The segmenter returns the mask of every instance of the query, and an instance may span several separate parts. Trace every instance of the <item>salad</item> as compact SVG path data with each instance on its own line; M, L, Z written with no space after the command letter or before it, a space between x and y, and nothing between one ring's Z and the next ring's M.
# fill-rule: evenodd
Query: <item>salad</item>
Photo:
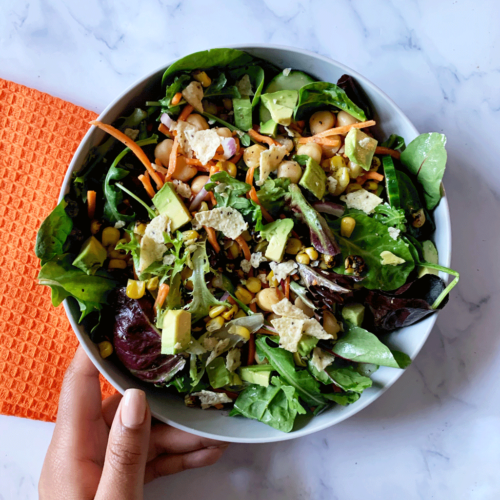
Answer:
M160 86L150 91L158 101L148 101L111 125L96 121L91 123L108 134L104 141L90 152L83 167L73 174L70 191L42 224L37 235L36 254L41 261L38 283L51 287L54 307L67 298L79 306L81 321L104 358L111 357L139 379L182 395L188 407L227 409L230 416L252 418L285 432L292 431L297 414L318 414L331 406L352 404L372 385L371 374L381 366L402 370L411 363L408 354L391 350L384 342L384 334L412 324L443 308L459 276L455 271L439 266L434 237L433 211L441 199L441 183L446 163L445 136L438 133L423 133L407 145L401 136L380 137L367 96L352 77L344 74L337 83L317 81L313 76L290 68L282 69L236 49L215 49L190 55L167 67ZM455 276L448 286L439 275L440 271Z

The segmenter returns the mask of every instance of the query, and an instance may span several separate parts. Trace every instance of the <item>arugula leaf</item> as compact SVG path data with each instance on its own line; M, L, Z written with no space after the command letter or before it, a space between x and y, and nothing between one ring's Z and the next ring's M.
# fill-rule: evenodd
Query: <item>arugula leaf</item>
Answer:
M388 139L380 144L381 147L385 147L391 149L404 151L406 147L404 138L396 134L391 134Z
M109 274L101 270L97 271L95 275L89 275L72 265L75 256L71 254L65 254L56 256L50 261L43 265L39 273L38 278L39 284L51 287L53 291L52 296L52 304L57 307L62 300L68 297L72 297L76 299L80 306L81 313L80 322L89 314L94 311L100 311L107 302L108 294L119 284Z
M208 315L211 306L226 304L216 299L208 289L205 279L205 274L209 268L209 263L204 242L195 251L192 257L193 270L193 274L191 278L193 285L192 302L186 307L192 316L192 323L195 323Z
M379 222L387 226L396 228L403 232L406 231L406 220L405 213L403 209L397 209L393 208L386 204L380 204L375 209L373 218Z
M241 415L247 418L254 419L259 421L284 432L290 432L293 428L294 422L297 414L305 414L306 410L301 406L298 400L295 388L288 385L281 379L277 377L273 377L272 384L267 387L263 387L258 385L250 385L240 393L229 416Z
M355 229L349 238L343 237L340 232L340 219L333 221L331 225L339 242L342 254L342 264L333 270L338 273L345 274L344 262L347 257L353 255L362 257L367 267L367 271L363 281L363 286L368 289L393 290L405 284L408 276L415 266L414 260L408 247L401 238L394 240L390 235L387 226L357 210L349 210L346 214L355 219L356 223ZM405 260L405 263L396 266L388 265L382 265L380 254L384 251L388 251Z
M73 228L73 221L66 212L67 202L63 199L46 218L42 223L37 233L35 248L35 254L41 261L42 266L56 256L63 254L66 241Z
M408 356L401 353L394 355L389 348L382 343L375 335L360 327L348 325L347 335L337 341L333 348L333 352L337 355L345 359L362 363L368 363L396 368L402 368L408 366L410 361ZM402 364L398 364L398 359Z
M324 394L325 398L343 406L346 406L355 402L360 398L360 393L351 392L349 393L330 393Z
M172 84L166 88L166 97L162 99L158 102L162 105L162 112L167 112L170 114L178 114L181 108L181 104L179 103L176 105L172 105L172 100L177 93L182 91L187 85L190 80L190 75L185 75L176 76Z
M325 107L332 106L343 110L361 121L366 121L366 116L364 111L351 101L344 90L334 84L326 82L315 82L303 86L299 91L299 99L293 116L297 120L318 108L324 109Z
M443 134L435 133L428 133L420 135L410 143L401 155L400 160L417 179L423 188L425 201L427 209L432 210L439 203L441 196L441 183L445 170L447 158L447 153L445 148L446 138Z
M290 184L290 178L275 178L277 179L268 178L257 192L258 199L267 211L275 212L281 209L284 205L285 201L284 199Z
M124 250L132 255L135 270L139 268L140 252L140 242L137 236L132 229L124 229L128 234L130 238L130 241L126 243L118 243L115 247L116 250Z
M307 370L296 371L292 353L278 347L270 347L267 342L265 336L257 336L256 345L257 353L260 358L267 358L269 362L280 375L287 384L295 388L300 398L311 406L317 406L326 404L320 391L318 382L313 378Z

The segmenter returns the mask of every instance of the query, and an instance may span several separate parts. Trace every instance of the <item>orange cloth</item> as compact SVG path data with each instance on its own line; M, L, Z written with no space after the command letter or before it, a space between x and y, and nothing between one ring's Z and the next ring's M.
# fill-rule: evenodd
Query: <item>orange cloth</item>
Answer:
M50 95L7 81L0 79L0 414L11 415L46 421L55 421L60 390L64 374L78 345L78 341L69 324L62 306L52 308L49 288L38 285L36 279L40 266L34 252L36 233L42 221L56 205L59 191L65 174L74 153L96 114ZM111 385L101 377L103 398L116 392Z

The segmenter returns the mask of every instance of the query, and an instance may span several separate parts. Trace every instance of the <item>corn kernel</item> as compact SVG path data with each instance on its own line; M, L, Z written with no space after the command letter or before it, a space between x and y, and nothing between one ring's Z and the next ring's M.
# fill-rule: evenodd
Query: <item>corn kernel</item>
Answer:
M240 248L238 244L237 243L233 241L229 247L228 249L233 259L235 259L239 256L240 252Z
M113 345L108 341L103 341L98 344L100 354L103 359L104 359L110 356L113 352Z
M246 231L245 229L241 235L243 239L247 242L248 242L252 241L252 237L247 229Z
M184 231L182 234L183 241L189 241L198 239L200 235L199 234L197 231L193 230L186 230L188 231Z
M374 181L368 181L364 183L363 187L364 189L369 191L373 191L377 190L378 186L378 183Z
M102 226L102 222L101 222L97 220L92 220L90 227L91 234L93 235L97 234L100 230Z
M102 244L104 247L111 246L115 247L120 238L120 231L117 229L113 227L106 227L102 232L101 240Z
M222 317L226 320L228 321L232 319L234 315L238 313L239 309L237 305L235 303L229 310L222 314Z
M145 294L146 290L146 281L138 281L129 279L127 283L126 294L129 298L134 299L138 299L142 298Z
M349 193L362 189L362 187L360 184L356 183L352 183L348 185L345 191L347 192L345 193Z
M296 255L296 260L298 263L308 265L310 262L310 258L308 254L304 253L300 253Z
M316 260L318 259L319 255L316 249L312 247L309 247L304 250L304 251L309 257L312 260Z
M302 247L302 243L299 239L295 238L290 238L287 243L286 247L285 252L292 255L296 255L300 250Z
M350 180L349 169L346 167L341 167L335 172L334 176L337 181L337 186L333 194L334 196L338 196L343 193L349 184Z
M295 365L303 367L307 366L307 364L302 358L298 352L294 352L296 353L293 353L293 357L295 364Z
M204 212L209 210L208 204L206 202L202 202L199 209L199 212Z
M213 319L220 315L226 311L226 307L223 305L218 305L220 306L215 306L211 308L209 313L209 317Z
M378 170L381 165L381 160L377 157L375 155L372 159L370 171L378 171Z
M354 218L350 217L343 217L341 221L341 235L344 237L349 238L352 234L356 225L356 221Z
M112 259L109 261L108 268L111 269L126 269L127 265L127 263L125 260L117 259Z
M247 279L246 283L246 287L250 292L254 294L258 293L261 289L262 288L262 284L259 278L253 277L251 277Z
M204 70L193 74L193 78L202 84L203 87L209 87L211 83L211 79Z
M141 236L144 236L146 230L147 224L140 222L136 222L135 226L134 227L134 234L137 234Z
M222 316L218 316L214 318L209 320L206 325L206 329L210 332L218 330L224 326L225 322L224 318Z
M108 257L111 259L127 260L127 256L125 252L124 251L116 250L109 250L108 253Z
M250 331L245 327L239 325L235 325L230 328L229 331L230 334L238 335L239 336L246 340L250 340Z
M146 286L147 290L152 291L158 289L159 285L159 278L156 276L147 281Z
M330 169L332 173L336 172L338 169L347 167L346 163L343 157L339 155L330 158L329 163Z
M242 303L246 305L250 304L252 300L254 297L252 293L251 293L240 285L238 285L236 290L235 295Z
M274 271L270 271L270 272L267 276L267 280L270 286L275 288L279 286L279 282L278 281L274 276Z
M247 315L243 310L239 310L235 316L236 317L233 319L237 319L242 318L247 316Z

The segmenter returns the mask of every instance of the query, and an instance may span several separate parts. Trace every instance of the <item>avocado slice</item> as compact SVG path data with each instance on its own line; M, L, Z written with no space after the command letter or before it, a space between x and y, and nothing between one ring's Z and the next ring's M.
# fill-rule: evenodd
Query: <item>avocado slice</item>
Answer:
M171 221L170 231L172 232L178 229L182 226L191 221L192 218L190 213L178 195L172 183L167 182L155 195L152 200L159 213L168 216Z
M280 91L261 95L261 101L269 111L273 120L281 125L288 126L291 122L294 109L298 99L298 90L282 90Z
M80 252L72 264L89 275L94 275L97 270L102 267L107 257L107 251L99 241L93 236L85 241L81 248Z
M327 178L325 173L319 164L311 158L309 156L306 162L306 168L303 175L299 181L299 185L307 189L319 199L324 197L326 190Z
M429 240L427 240L422 243L422 247L423 257L426 262L433 264L438 264L438 252L433 242ZM424 266L420 266L418 272L418 278L420 278L427 274L439 275L439 271L435 269L431 269Z
M276 262L280 262L283 257L289 236L293 228L294 224L293 219L280 219L264 226L264 227L261 231L262 238L270 242L266 250L265 257Z
M170 310L163 316L162 327L163 325L162 335L161 354L177 354L186 350L191 340L191 313L183 310Z
M345 153L351 161L361 166L365 170L370 170L372 161L378 142L377 140L372 138L362 131L356 128L351 128L348 133L345 140Z
M259 129L260 134L275 137L277 130L278 125L274 120L270 119L264 123L260 123L260 131Z
M260 385L264 387L268 387L270 382L270 375L274 368L270 365L252 365L254 366L241 367L239 370L239 374L242 380L250 383Z
M307 335L303 335L301 339L298 344L298 351L300 355L300 356L305 357L309 356L310 352L315 348L317 344L319 339L318 338Z
M364 319L365 307L361 304L357 303L353 303L343 307L342 311L342 315L345 321L355 326L361 326Z

